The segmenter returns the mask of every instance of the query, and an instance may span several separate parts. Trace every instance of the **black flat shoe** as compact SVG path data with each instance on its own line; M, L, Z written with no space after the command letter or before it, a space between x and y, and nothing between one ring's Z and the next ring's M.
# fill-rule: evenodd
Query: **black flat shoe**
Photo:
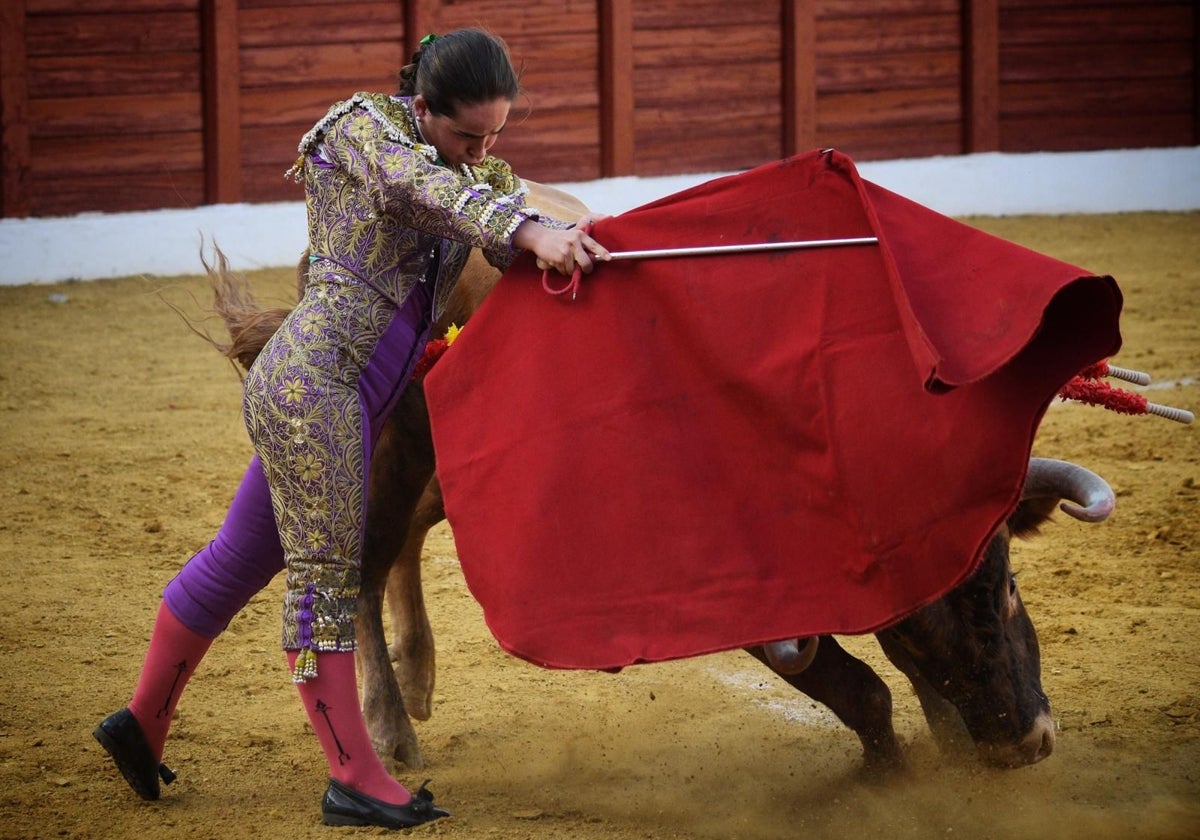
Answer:
M331 778L322 802L323 824L334 826L376 826L392 829L405 829L451 815L448 812L433 805L433 795L426 788L427 781L412 795L412 800L404 805L389 804L354 790Z
M144 800L158 800L160 795L159 778L165 784L171 784L177 776L166 765L156 761L139 723L127 707L109 716L94 730L93 735L110 755L125 779L134 791Z

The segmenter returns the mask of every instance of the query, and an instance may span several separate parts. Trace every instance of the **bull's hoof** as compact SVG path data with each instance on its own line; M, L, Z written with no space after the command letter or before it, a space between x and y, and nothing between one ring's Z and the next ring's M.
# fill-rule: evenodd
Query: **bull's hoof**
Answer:
M398 743L393 753L393 757L398 761L403 763L412 770L419 770L424 769L425 763L419 746L415 743Z
M860 773L863 780L872 783L885 783L907 777L911 772L911 766L898 740L891 739L883 743L864 744L863 761Z
M884 785L910 777L913 769L901 753L893 756L881 757L865 757L864 762L860 769L860 777L866 783Z
M412 658L399 660L394 669L394 676L400 692L406 712L412 719L424 721L430 719L432 712L432 699L434 683L434 666L430 661Z
M423 721L429 720L432 714L431 694L417 690L412 687L401 684L401 694L405 710L411 719Z
M425 763L421 749L414 733L409 737L400 737L393 739L373 740L373 745L378 756L385 761L393 760L404 765L409 769L414 771L425 769Z

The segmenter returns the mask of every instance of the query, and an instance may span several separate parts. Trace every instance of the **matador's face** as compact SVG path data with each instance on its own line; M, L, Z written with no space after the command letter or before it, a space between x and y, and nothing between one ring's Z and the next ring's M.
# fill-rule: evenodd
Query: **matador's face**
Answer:
M505 98L459 106L454 116L434 113L419 93L412 101L413 112L424 140L435 147L444 161L454 167L463 164L478 165L486 157L507 123L511 102Z

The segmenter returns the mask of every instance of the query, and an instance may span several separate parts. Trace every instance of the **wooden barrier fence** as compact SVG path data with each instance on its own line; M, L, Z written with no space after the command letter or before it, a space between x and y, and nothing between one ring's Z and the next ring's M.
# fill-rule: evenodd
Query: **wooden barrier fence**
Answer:
M738 170L813 147L834 146L861 160L999 151L1070 150L1193 145L1200 141L1200 18L1195 0L664 0L636 4L631 0L88 0L4 0L0 11L0 216L17 217L300 199L299 187L282 179L300 136L335 102L358 90L395 90L395 74L424 33L480 24L504 37L523 72L525 93L497 151L531 179L550 181Z

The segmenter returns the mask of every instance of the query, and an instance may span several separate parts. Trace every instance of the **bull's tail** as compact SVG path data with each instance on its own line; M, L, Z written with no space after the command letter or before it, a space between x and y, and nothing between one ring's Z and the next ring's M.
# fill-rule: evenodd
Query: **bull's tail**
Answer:
M201 256L213 294L212 311L222 319L229 333L229 342L222 342L199 330L195 330L219 351L242 369L247 370L270 338L280 326L290 310L282 308L262 309L257 303L244 276L232 271L224 254L214 245L212 262Z

